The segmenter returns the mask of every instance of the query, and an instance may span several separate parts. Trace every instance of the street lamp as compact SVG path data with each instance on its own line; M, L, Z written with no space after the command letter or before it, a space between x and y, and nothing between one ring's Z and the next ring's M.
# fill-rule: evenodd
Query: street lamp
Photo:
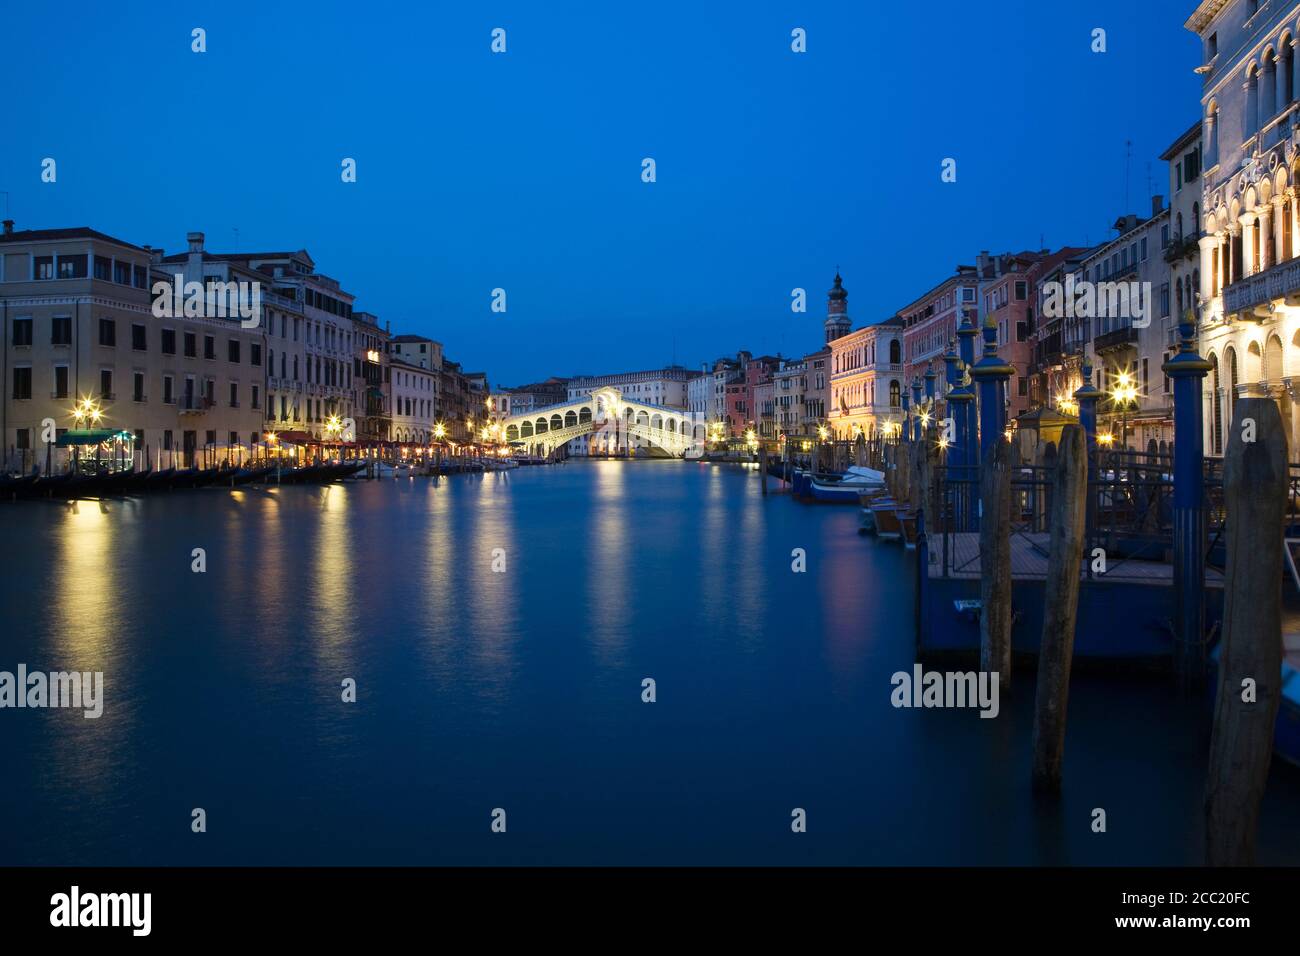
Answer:
M1118 373L1115 377L1111 391L1111 400L1120 407L1122 419L1122 426L1120 440L1121 448L1127 448L1127 413L1130 404L1135 404L1139 393L1136 382L1127 370Z

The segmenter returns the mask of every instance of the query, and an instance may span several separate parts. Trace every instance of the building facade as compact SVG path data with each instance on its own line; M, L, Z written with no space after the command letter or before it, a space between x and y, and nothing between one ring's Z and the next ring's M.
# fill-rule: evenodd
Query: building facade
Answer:
M398 358L390 357L388 373L392 398L391 439L398 443L427 444L433 440L436 421L436 388L439 374L435 371L410 364Z
M1212 366L1204 390L1207 455L1223 455L1236 401L1243 396L1268 396L1277 402L1287 432L1292 461L1300 460L1300 424L1294 410L1300 379L1300 308L1290 303L1300 301L1300 224L1296 188L1300 170L1300 59L1295 52L1300 30L1300 5L1293 3L1252 4L1249 0L1202 0L1184 26L1201 37L1204 53L1201 112L1203 149L1199 278L1199 349Z
M905 323L900 317L892 317L879 323L858 329L836 338L830 344L829 369L829 407L827 419L832 434L836 439L853 440L860 434L870 439L884 435L902 420L902 395L906 384L904 378Z
M7 467L24 469L60 463L43 439L49 421L57 434L92 424L73 419L73 404L89 400L99 414L94 427L128 433L138 468L157 463L179 467L238 457L260 438L265 387L262 316L255 315L256 326L245 328L238 314L208 317L206 308L155 315L154 283L171 280L176 270L156 270L156 252L86 228L15 231L7 220L0 236L0 310L4 327L4 390L0 426Z

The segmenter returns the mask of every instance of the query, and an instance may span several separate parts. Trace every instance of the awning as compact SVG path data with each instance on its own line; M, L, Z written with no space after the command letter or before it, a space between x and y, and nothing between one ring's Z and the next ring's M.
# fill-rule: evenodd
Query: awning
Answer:
M123 433L117 430L105 429L71 429L58 437L55 444L60 447L95 445L111 441Z

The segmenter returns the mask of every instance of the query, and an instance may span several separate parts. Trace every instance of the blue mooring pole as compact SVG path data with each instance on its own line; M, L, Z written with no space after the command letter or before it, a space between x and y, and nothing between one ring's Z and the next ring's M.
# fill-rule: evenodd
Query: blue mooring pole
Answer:
M1098 402L1104 393L1093 384L1093 368L1092 359L1085 355L1081 371L1083 380L1080 388L1075 391L1073 396L1078 405L1080 423L1085 432L1088 467L1088 477L1090 481L1095 480L1097 468L1097 444L1096 435Z
M909 394L907 390L903 389L901 398L902 406L903 426L901 434L903 441L910 442L912 439L911 428L912 430L912 423L909 411Z
M1197 353L1195 315L1189 309L1179 324L1180 344L1178 353L1162 365L1164 372L1173 380L1174 400L1174 482L1173 523L1174 625L1176 664L1184 689L1194 686L1204 675L1204 551L1205 541L1202 382L1212 365Z
M971 375L978 387L979 443L979 456L975 464L981 464L989 449L998 441L1002 440L1006 422L1003 396L1006 384L1014 371L997 353L997 326L990 323L983 328L984 348L983 357L971 367Z

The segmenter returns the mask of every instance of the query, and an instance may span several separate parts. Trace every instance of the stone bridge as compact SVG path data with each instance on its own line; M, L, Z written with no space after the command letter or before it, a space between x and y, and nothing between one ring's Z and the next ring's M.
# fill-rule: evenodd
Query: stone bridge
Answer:
M617 388L605 387L582 398L506 417L502 422L506 441L524 444L532 454L547 455L575 438L590 436L589 447L616 451L629 448L630 438L654 446L675 457L684 457L693 451L702 452L706 437L706 424L701 414L647 403L626 397Z

